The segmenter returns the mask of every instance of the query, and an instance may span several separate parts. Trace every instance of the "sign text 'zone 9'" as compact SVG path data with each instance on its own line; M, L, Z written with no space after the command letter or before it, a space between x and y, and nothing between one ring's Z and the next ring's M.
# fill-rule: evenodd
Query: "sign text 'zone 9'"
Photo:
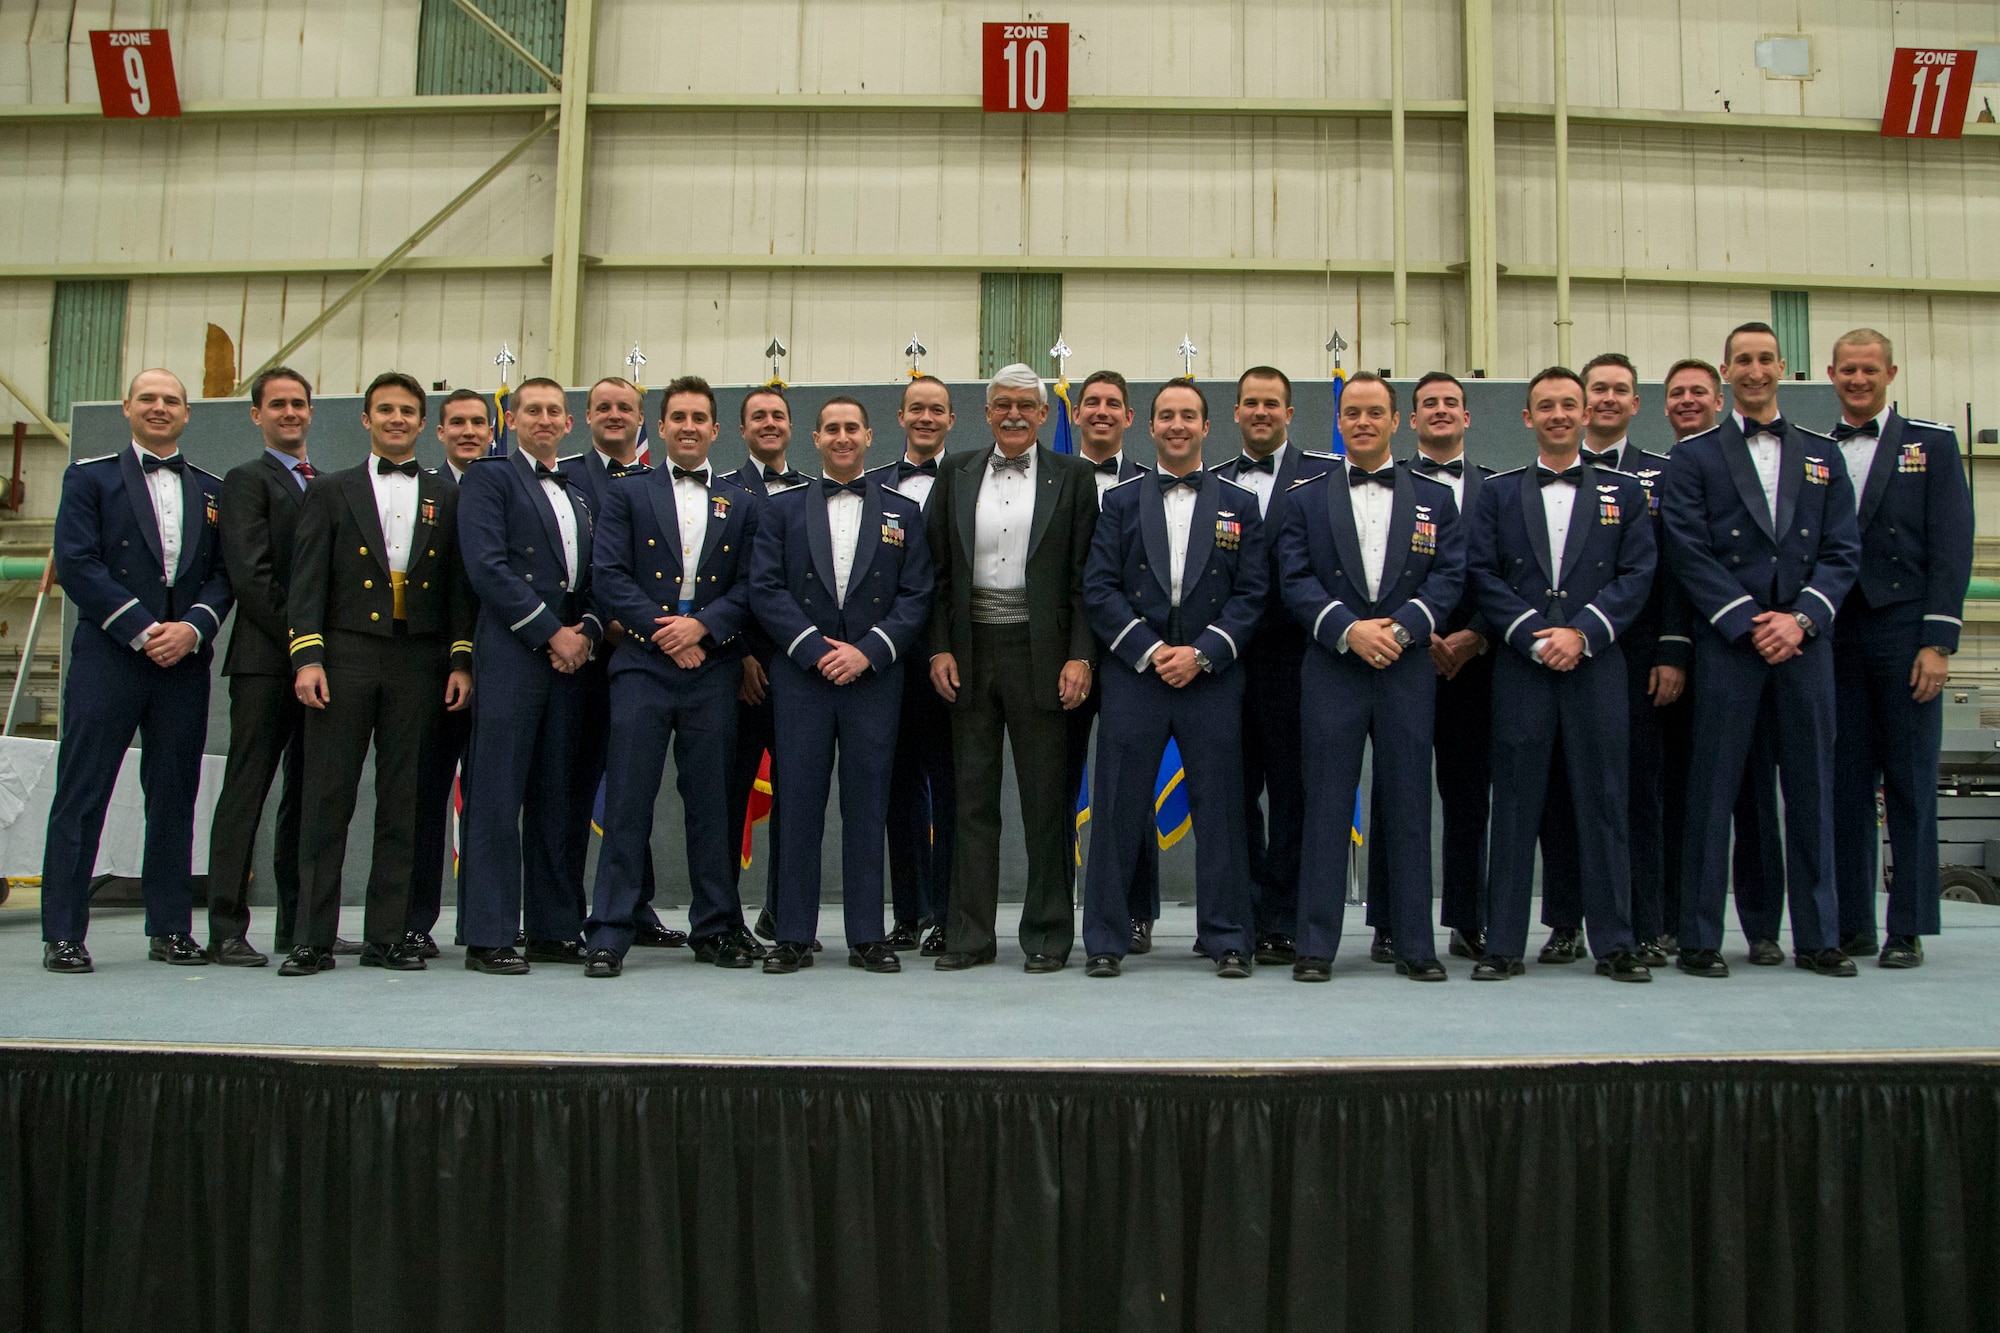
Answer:
M983 82L983 109L988 112L1063 113L1068 112L1069 30L1068 23L983 23L982 60Z

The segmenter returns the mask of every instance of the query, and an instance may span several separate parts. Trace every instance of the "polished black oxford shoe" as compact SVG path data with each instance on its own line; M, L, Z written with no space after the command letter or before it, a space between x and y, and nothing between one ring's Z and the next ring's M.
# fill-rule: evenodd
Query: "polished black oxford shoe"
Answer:
M894 947L887 940L859 945L849 949L848 964L872 973L884 974L901 972L901 964Z
M1891 969L1910 969L1922 966L1924 959L1923 949L1919 938L1911 935L1890 935L1883 947L1877 960L1879 967Z
M209 946L208 954L212 962L218 965L240 967L263 967L269 964L268 956L256 950L245 938L239 936L216 941Z
M211 960L190 935L177 933L149 938L148 959L152 961L161 961L176 966L197 966L208 965Z
M1800 951L1795 956L1795 966L1823 976L1836 977L1854 977L1858 975L1855 962L1837 947L1811 951Z
M1489 952L1474 965L1471 974L1471 981L1502 981L1526 974L1523 960Z
M919 955L934 958L942 956L947 950L947 940L945 928L941 925L932 925L925 934Z
M897 922L884 941L893 951L914 951L920 947L920 932L917 924Z
M50 972L72 974L80 974L94 972L94 964L82 941L49 941L44 944L43 967Z
M1474 931L1469 935L1455 928L1450 931L1448 951L1451 955L1476 961L1485 956L1485 930Z
M1397 973L1417 981L1428 982L1443 982L1448 980L1448 973L1442 962L1436 958L1422 959L1399 959L1395 965Z
M417 931L406 931L402 944L416 950L420 956L426 959L441 957L441 951L435 939L429 932Z
M1216 975L1221 978L1232 979L1243 979L1252 976L1251 958L1238 950L1226 950L1216 958Z
M1137 954L1147 954L1152 951L1153 920L1142 918L1131 918L1128 945L1129 952Z
M465 969L490 975L505 976L527 975L530 971L530 964L510 945L491 948L468 947L465 959Z
M1728 966L1719 951L1711 949L1690 950L1683 947L1675 962L1676 969L1685 974L1708 979L1724 979L1730 975Z
M991 964L996 961L997 953L996 947L990 946L986 949L977 952L971 951L948 950L937 957L934 967L940 971L963 971L978 966Z
M633 943L637 947L660 948L678 948L687 946L688 937L685 932L668 928L656 922L645 922L636 926Z
M404 943L399 942L391 947L372 943L365 944L358 960L359 966L381 968L398 971L426 970L427 965L420 951Z
M1852 957L1864 957L1877 952L1877 935L1871 931L1844 936L1839 943L1840 950Z
M308 945L299 945L292 949L278 970L278 975L285 977L311 976L336 968L336 959L331 950Z
M582 943L576 940L548 940L544 941L530 941L523 955L529 963L573 964L580 965L585 961L586 951Z
M1115 978L1122 974L1122 964L1115 955L1104 954L1091 956L1087 961L1084 970L1086 976L1094 978Z
M1667 967L1670 956L1659 945L1657 941L1641 941L1634 946L1633 955L1649 969Z
M1393 964L1398 960L1394 949L1392 932L1385 928L1377 928L1374 933L1369 955L1372 962L1383 964Z
M1621 982L1648 983L1652 980L1650 968L1632 951L1618 950L1596 961L1595 974Z
M1047 974L1062 971L1065 965L1065 959L1051 955L1032 953L1027 955L1023 968L1024 972L1032 974Z
M1328 982L1331 978L1331 960L1311 957L1297 957L1292 966L1292 977L1295 981L1313 983Z
M725 933L734 940L737 947L754 959L762 959L768 952L767 946L759 942L758 937L739 923L728 927ZM812 943L813 952L820 952L821 944L816 938Z
M352 956L359 955L364 947L362 943L336 936L331 951L334 955L345 956Z
M1574 963L1582 957L1585 951L1578 930L1573 928L1554 928L1548 940L1538 954L1538 963L1542 965L1558 965Z
M1261 936L1257 939L1253 956L1255 963L1267 965L1289 965L1297 959L1294 937L1280 933L1270 933Z
M728 969L743 969L752 967L767 952L753 941L750 948L746 948L737 936L727 931L690 940L689 946L697 961Z
M1748 948L1748 960L1751 965L1765 967L1780 966L1785 960L1784 950L1773 940L1750 940Z
M813 966L814 960L810 945L801 942L781 941L768 951L762 962L762 970L767 974L788 974L797 972L802 968Z
M622 973L622 959L613 951L606 948L600 948L591 951L585 961L583 975L588 978L598 979L619 977Z

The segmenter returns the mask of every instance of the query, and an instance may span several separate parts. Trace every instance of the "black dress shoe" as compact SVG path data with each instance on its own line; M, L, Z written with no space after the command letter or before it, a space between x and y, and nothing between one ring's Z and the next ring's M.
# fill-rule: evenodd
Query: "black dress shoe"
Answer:
M1877 960L1879 967L1893 969L1907 969L1921 967L1925 958L1919 937L1910 935L1892 935L1887 938Z
M390 947L372 943L364 945L358 960L360 966L382 968L399 971L426 970L426 964L420 952L407 944L399 943Z
M517 931L512 946L517 951L523 950L527 947L528 941L525 931Z
M1495 954L1489 952L1474 965L1471 974L1471 981L1502 981L1526 974L1523 960Z
M1846 936L1840 940L1839 947L1841 951L1851 957L1864 957L1877 952L1877 936L1873 930L1863 933L1858 933Z
M1448 980L1448 972L1441 961L1433 957L1428 959L1398 959L1395 965L1397 974L1409 977L1413 980L1425 982L1443 982Z
M161 961L177 966L208 965L211 960L190 935L177 933L149 938L148 959L152 961Z
M635 928L634 945L638 947L661 948L672 948L685 947L688 942L687 933L668 928L655 921L638 924Z
M1122 974L1122 965L1120 959L1114 955L1104 954L1088 957L1084 970L1087 977L1098 978L1115 978Z
M920 950L920 955L935 958L943 955L946 951L946 931L942 925L934 925L926 932Z
M728 927L725 934L734 941L736 947L754 960L761 959L767 955L768 949L751 931L738 924ZM815 939L812 946L815 953L820 950L819 940Z
M330 952L336 955L349 956L359 955L362 951L363 944L336 936Z
M760 911L754 926L755 935L767 941L777 941L775 918L770 908L767 904Z
M1618 950L1598 960L1595 966L1596 975L1611 977L1614 981L1625 982L1646 983L1652 980L1650 968L1632 951Z
M809 943L781 941L770 949L762 961L762 970L767 974L794 974L802 968L813 966L814 958Z
M1751 965L1764 967L1779 966L1785 961L1784 951L1774 940L1750 940L1748 950L1748 960Z
M417 931L407 931L402 942L406 946L415 949L421 958L428 959L441 957L441 951L435 939L429 932Z
M1379 928L1375 930L1370 950L1370 958L1372 962L1383 964L1393 964L1398 960L1394 949L1392 933L1388 929Z
M1834 977L1854 977L1858 975L1855 962L1837 947L1818 950L1797 952L1794 960L1797 967L1812 971L1819 975Z
M906 924L899 922L887 936L885 942L894 951L914 951L920 947L920 936L919 927L913 923Z
M1538 963L1542 965L1554 965L1569 964L1579 960L1585 954L1579 930L1572 928L1554 928L1548 940L1538 954Z
M1468 935L1455 928L1450 933L1448 951L1451 955L1476 961L1485 956L1485 933L1482 929Z
M934 967L940 971L959 971L968 970L974 967L993 963L997 956L997 948L990 947L985 950L975 952L969 951L948 950L937 957Z
M1667 967L1670 958L1656 941L1641 941L1634 946L1633 954L1640 963L1650 969Z
M94 972L94 965L86 948L81 941L51 941L44 944L43 967L50 972L76 974Z
M1151 952L1154 921L1143 918L1131 918L1130 923L1128 951L1135 954L1147 954Z
M728 969L744 969L752 967L767 952L761 945L747 950L737 936L726 932L690 940L690 947L697 961Z
M1270 933L1258 937L1255 944L1254 962L1261 965L1289 965L1297 959L1295 941L1291 936L1279 933Z
M1652 946L1670 958L1678 955L1681 951L1676 934L1669 932L1662 934L1652 942Z
M211 961L218 965L240 967L262 967L268 965L268 956L256 950L244 937L238 936L217 941L211 944L208 951Z
M1027 955L1023 968L1024 972L1034 974L1045 974L1061 971L1065 965L1065 959L1045 954L1032 953Z
M885 974L901 972L901 965L894 946L886 940L849 948L848 966L861 968L871 973Z
M528 974L531 966L512 946L501 946L493 948L468 947L465 959L465 969L490 975L515 976Z
M583 976L595 979L619 977L622 973L622 960L615 952L609 949L602 948L591 950L585 962Z
M278 975L285 977L316 975L321 972L333 970L336 965L336 960L331 950L307 945L293 947L278 971Z
M1729 967L1719 951L1711 949L1691 950L1684 948L1676 959L1675 965L1678 970L1688 975L1711 979L1723 979L1729 976Z
M1299 982L1328 982L1331 978L1331 961L1327 959L1308 957L1296 957L1292 966L1292 979Z
M530 941L524 955L528 963L574 964L579 965L584 963L587 951L578 940L548 940L544 941Z
M1252 975L1251 958L1242 952L1234 950L1224 950L1216 960L1216 975L1221 978L1234 979L1244 979Z

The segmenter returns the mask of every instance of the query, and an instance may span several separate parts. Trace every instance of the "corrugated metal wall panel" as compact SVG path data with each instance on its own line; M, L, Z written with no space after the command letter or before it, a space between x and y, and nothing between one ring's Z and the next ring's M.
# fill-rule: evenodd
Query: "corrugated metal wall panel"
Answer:
M418 94L490 94L546 91L546 83L540 75L449 0L421 0L416 87ZM553 70L561 69L565 12L564 0L480 0L480 9Z
M73 403L122 398L128 285L125 281L65 281L54 284L49 340L47 413L59 423L66 423ZM198 373L191 382L199 384Z
M1795 375L1802 373L1813 375L1810 304L1809 293L1802 291L1771 291L1770 296L1771 324L1777 335L1780 354L1787 363L1788 373Z
M1053 375L1057 368L1047 350L1054 346L1062 327L1062 274L985 273L980 276L980 338L979 375L985 379L1007 364L1027 364L1041 374Z

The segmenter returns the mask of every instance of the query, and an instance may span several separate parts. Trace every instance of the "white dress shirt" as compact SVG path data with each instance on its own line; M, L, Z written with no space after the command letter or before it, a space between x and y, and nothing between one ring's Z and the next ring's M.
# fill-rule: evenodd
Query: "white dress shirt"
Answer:
M408 573L417 515L419 479L399 472L382 474L372 455L367 465L385 545L385 555L391 572Z
M1350 485L1351 504L1358 542L1361 549L1366 590L1371 603L1379 599L1381 581L1385 564L1394 496L1393 489L1375 484L1352 486L1349 474L1362 470L1350 464L1347 470L1330 478L1334 484ZM1347 635L1344 631L1337 645L1338 651L1348 651ZM1384 465L1384 470L1395 466L1390 463Z
M1032 523L1037 469L1037 448L1031 444L1025 455L1028 461L1025 474L1011 469L996 471L991 463L1001 457L996 447L989 459L976 500L972 586L994 592L1025 589L1025 566Z
M170 585L174 582L179 560L182 542L183 475L165 467L143 473L143 461L151 455L134 440L132 447L142 464L142 471L152 503L160 543L163 571L163 583Z
M1837 444L1846 461L1858 513L1869 473L1880 443L1879 434L1886 428L1888 412L1886 408L1873 419L1878 435L1855 434Z
M1781 458L1780 441L1776 436L1761 432L1754 437L1748 436L1748 427L1742 412L1733 412L1737 425L1744 433L1749 453L1767 501L1769 515L1775 529Z
M542 478L540 485L552 508L560 536L566 574L569 582L574 585L578 576L578 539L576 517L566 488L552 480ZM414 496L414 481L411 490Z
M936 483L936 475L928 473L914 473L904 478L899 473L899 477L894 486L897 491L915 501L921 506L927 505L930 494ZM907 461L916 462L920 460L908 459Z
M1095 490L1101 511L1105 493L1120 480L1119 474L1122 470L1123 457L1122 449L1105 461L1112 463L1114 468L1108 472L1100 470L1094 473ZM1096 467L1100 466L1096 461L1085 458Z
M1168 489L1164 496L1165 518L1169 545L1170 583L1170 603L1177 608L1182 601L1186 560L1197 492L1185 486L1177 485Z
M863 498L845 490L824 497L830 532L831 553L837 606L844 607L858 545L863 507Z
M1463 473L1456 475L1446 471L1431 473L1419 471L1419 474L1448 487L1452 492L1455 504L1463 518L1463 500L1464 480ZM1471 467L1470 460L1465 458L1462 447L1458 457L1462 462L1464 467ZM1419 459L1427 456L1419 451ZM1446 463L1452 460L1437 460Z
M708 509L710 497L708 482L711 473L708 465L695 470L699 477L675 477L672 482L681 547L683 573L678 594L680 601L691 601L695 595L698 565L709 521Z
M1557 480L1539 488L1546 521L1552 569L1552 587L1559 589L1562 558L1570 528L1577 497L1577 485L1565 480Z
M1267 473L1261 470L1236 469L1236 484L1256 494L1260 509L1260 516L1267 516L1270 499L1274 491L1277 473L1283 466L1289 442L1281 442L1271 455L1272 470Z

